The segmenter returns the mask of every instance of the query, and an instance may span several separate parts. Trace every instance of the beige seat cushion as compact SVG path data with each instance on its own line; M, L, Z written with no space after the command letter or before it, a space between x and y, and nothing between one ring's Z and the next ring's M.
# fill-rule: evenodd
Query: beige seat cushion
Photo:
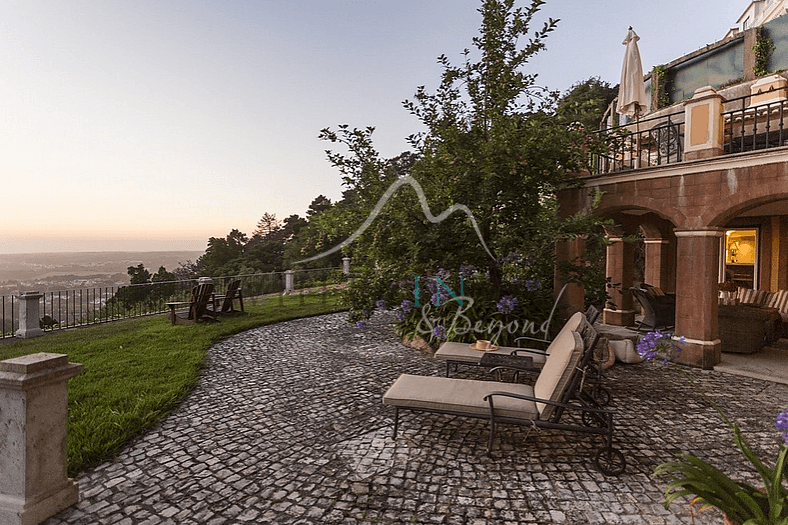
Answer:
M521 355L531 355L533 358L533 363L536 365L543 365L546 359L546 356L551 354L557 341L562 335L572 331L579 331L582 323L587 321L583 312L577 312L569 318L556 337L544 351L527 348L524 349L529 350L534 350L534 353L526 352L522 352Z
M489 417L489 404L483 398L493 391L504 391L533 397L534 393L533 388L529 385L428 376L418 376L403 373L384 395L382 403L392 406L415 409L431 410L446 413L484 417ZM538 419L538 413L535 402L504 397L495 397L494 401L496 415L527 420Z
M560 401L582 357L584 347L582 338L579 333L572 331L566 332L562 331L551 344L553 348L539 374L534 386L534 394L536 398L554 401ZM540 419L548 419L552 414L555 407L542 403L537 403L537 408L540 414Z

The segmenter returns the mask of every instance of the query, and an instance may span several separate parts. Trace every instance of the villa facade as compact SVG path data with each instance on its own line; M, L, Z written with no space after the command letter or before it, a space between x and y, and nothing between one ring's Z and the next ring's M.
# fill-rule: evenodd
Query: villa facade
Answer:
M720 362L721 351L726 351L719 329L738 322L722 316L720 282L730 282L742 290L759 290L759 307L779 306L783 324L788 320L788 307L778 301L788 301L788 80L785 73L755 76L755 27L750 28L669 64L648 76L653 108L658 108L637 122L603 131L613 143L612 152L594 157L589 171L580 175L584 186L563 192L558 199L562 213L568 215L584 210L612 220L618 225L608 231L606 274L613 286L604 309L604 323L631 327L640 309L629 288L644 282L675 295L675 334L686 337L682 361L708 369ZM777 46L769 70L788 69L788 16L769 21L762 32ZM558 245L557 260L570 262L585 250L582 239ZM583 309L582 290L576 288L566 299L572 309ZM777 2L752 2L778 11ZM593 195L601 194L598 207L592 208ZM636 253L641 253L644 264L636 265Z

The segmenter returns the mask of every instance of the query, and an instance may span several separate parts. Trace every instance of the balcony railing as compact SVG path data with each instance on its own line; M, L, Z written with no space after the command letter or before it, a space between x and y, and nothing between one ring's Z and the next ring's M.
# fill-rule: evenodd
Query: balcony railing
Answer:
M788 142L788 129L786 129L786 118L788 118L788 101L784 100L772 101L757 105L752 105L752 94L727 101L726 108L735 108L723 113L724 125L724 133L723 146L725 154L754 151L782 146Z
M197 279L176 281L154 282L116 287L97 287L43 292L39 300L40 326L44 331L60 330L138 317L169 313L168 302L188 301L193 287L197 285ZM285 294L288 283L287 273L291 273L293 293L312 289L325 290L329 284L343 279L342 268L319 268L284 272L213 277L214 289L218 295L224 293L232 280L241 279L244 300L252 303L264 297ZM19 297L14 295L0 296L0 339L13 337L19 326Z
M684 111L636 121L620 126L599 131L599 143L603 145L604 152L594 154L591 160L592 173L600 174L658 166L680 162L683 158L684 124Z

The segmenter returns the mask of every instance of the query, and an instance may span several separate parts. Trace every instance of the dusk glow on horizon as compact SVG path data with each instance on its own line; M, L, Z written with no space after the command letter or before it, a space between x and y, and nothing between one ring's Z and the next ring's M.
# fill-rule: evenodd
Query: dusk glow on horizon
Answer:
M419 121L401 106L422 85L432 92L440 79L439 54L459 65L479 30L481 0L303 0L299 2L260 1L11 1L0 6L0 67L5 72L0 87L0 174L4 188L0 217L0 253L115 250L204 250L209 237L224 237L233 227L250 235L263 213L304 215L312 199L321 194L335 201L342 196L341 175L327 163L325 151L335 146L317 139L320 129L346 123L352 127L375 127L375 144L383 157L392 157L408 149L406 136L421 130ZM574 84L596 75L613 86L618 83L627 27L636 29L644 72L721 39L749 4L746 0L679 2L547 0L533 25L536 30L550 17L562 20L547 41L547 48L530 65L539 85L564 92Z

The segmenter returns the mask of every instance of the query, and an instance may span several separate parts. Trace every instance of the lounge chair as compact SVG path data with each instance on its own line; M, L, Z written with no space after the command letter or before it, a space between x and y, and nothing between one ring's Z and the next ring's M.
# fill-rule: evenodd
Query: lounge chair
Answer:
M585 313L586 318L592 326L598 319L601 314L600 310L593 305L589 305Z
M601 407L589 396L582 391L584 371L589 363L592 353L586 346L580 334L572 329L557 334L553 348L533 385L402 374L383 396L383 403L395 409L393 435L395 439L398 431L400 409L431 412L490 420L488 454L493 450L496 427L500 424L523 425L601 435L605 437L605 446L597 452L593 460L596 467L605 474L617 475L624 471L626 461L622 453L612 446L613 424L613 413ZM580 412L582 423L561 423L561 418L565 411Z
M635 287L629 289L642 307L644 314L642 319L636 321L638 331L644 327L651 330L656 330L662 328L670 328L675 326L675 299L669 296L656 296L649 292Z
M203 283L193 288L192 293L191 300L186 302L171 302L167 303L170 309L170 318L173 325L177 323L192 324L202 320L216 320L214 310L209 309L209 305L213 305L214 300L213 295L213 283ZM178 313L178 310L182 310L188 306L188 311Z
M484 352L472 349L468 343L446 342L435 352L434 357L446 361L446 376L449 377L451 364L456 367L460 365L483 366L482 359L485 355L516 355L531 356L533 368L541 368L550 352L550 341L547 341L548 345L546 349L539 349L512 347L500 347L492 352ZM577 330L583 319L583 313L575 313L565 324L559 333L566 331Z
M236 312L234 306L234 302L238 300L240 312L244 312L242 289L240 287L241 281L240 279L236 279L230 282L224 295L219 295L215 296L215 303L217 304L221 301L222 304L217 313L227 314Z

